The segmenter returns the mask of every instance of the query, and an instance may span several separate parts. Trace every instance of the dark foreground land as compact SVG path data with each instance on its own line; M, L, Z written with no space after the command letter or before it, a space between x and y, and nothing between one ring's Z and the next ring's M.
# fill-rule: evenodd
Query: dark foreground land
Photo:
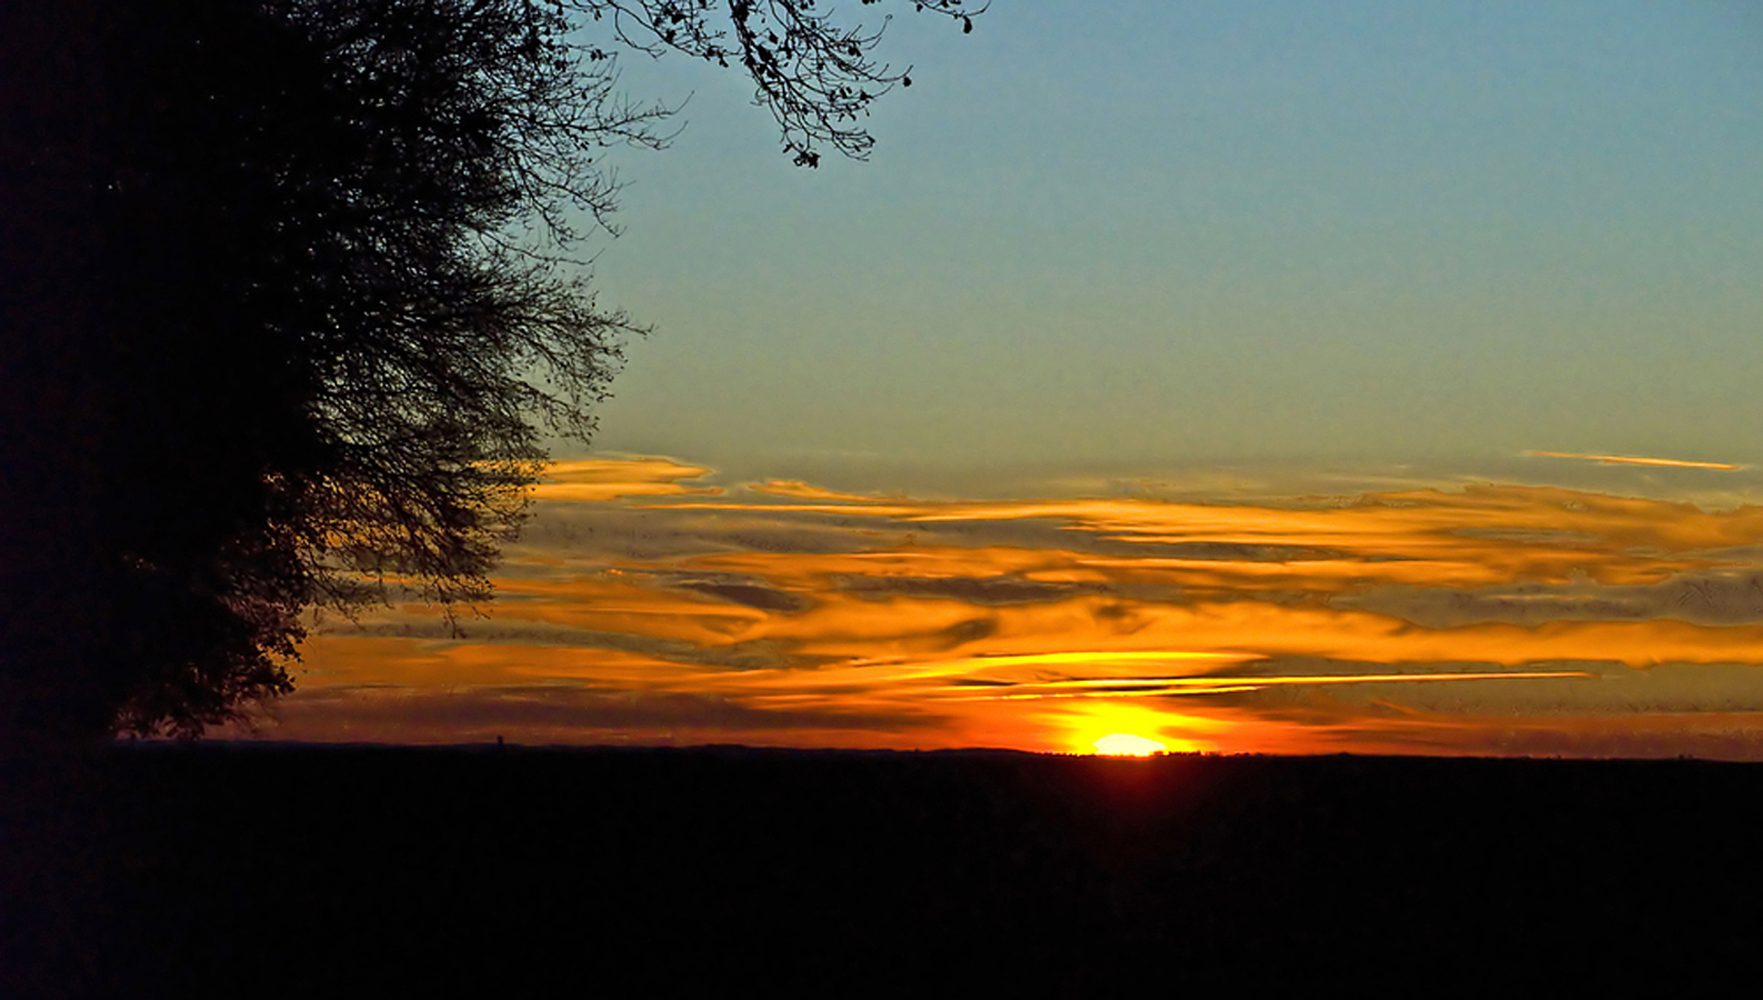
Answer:
M1172 756L1148 760L1046 757L998 752L916 754L686 750L297 749L216 745L126 747L75 762L2 761L0 995L329 995L378 985L403 996L445 985L493 995L620 995L755 983L836 994L1019 986L1086 996L1117 985L1157 996L1208 983L1402 982L1436 996L1480 986L1623 980L1643 972L1696 975L1754 964L1763 898L1763 766L1709 763Z

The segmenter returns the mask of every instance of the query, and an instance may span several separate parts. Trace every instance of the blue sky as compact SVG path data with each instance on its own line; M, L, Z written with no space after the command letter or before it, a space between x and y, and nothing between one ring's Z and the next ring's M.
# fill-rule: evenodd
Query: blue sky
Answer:
M944 469L1153 471L1218 463L1483 469L1530 449L1652 455L1749 464L1763 443L1751 376L1763 358L1763 13L1744 3L1064 3L999 0L967 36L943 20L898 13L880 54L914 70L914 87L887 95L869 123L880 143L867 164L827 159L817 172L791 167L739 78L676 58L624 60L624 80L633 97L689 100L671 150L619 152L624 236L601 244L594 274L602 299L654 324L604 406L598 447L782 474L865 461L927 478Z

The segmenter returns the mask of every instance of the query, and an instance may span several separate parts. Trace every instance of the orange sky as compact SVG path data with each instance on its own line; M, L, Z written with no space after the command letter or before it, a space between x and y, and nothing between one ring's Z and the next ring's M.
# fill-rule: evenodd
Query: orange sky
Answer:
M1118 496L985 500L854 496L795 481L711 486L712 469L646 456L557 463L536 491L535 517L500 569L497 601L452 636L435 609L409 604L370 609L354 622L326 616L307 644L296 691L257 723L261 738L411 742L652 743L923 748L978 745L1079 753L1116 731L1159 740L1174 751L1675 754L1754 758L1763 748L1763 508L1703 509L1688 504L1545 487L1484 484L1455 489L1233 503Z

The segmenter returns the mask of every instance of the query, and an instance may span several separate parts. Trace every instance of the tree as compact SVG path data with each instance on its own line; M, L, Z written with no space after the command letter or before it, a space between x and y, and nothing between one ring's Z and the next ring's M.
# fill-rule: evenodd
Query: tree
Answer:
M607 227L617 190L598 158L613 143L662 147L666 106L632 106L616 93L616 53L676 51L748 72L796 164L815 166L822 145L862 158L872 142L855 121L872 100L909 77L868 61L880 34L840 26L808 0L731 0L725 13L703 0L168 0L64 0L4 14L6 257L0 564L7 605L0 627L0 719L10 733L199 732L287 689L307 606L355 607L395 586L412 588L447 609L485 598L498 547L519 525L547 429L587 439L632 322L600 308L565 265L581 220ZM957 0L926 0L915 7L970 23ZM607 34L599 44L577 42L572 30L600 24Z

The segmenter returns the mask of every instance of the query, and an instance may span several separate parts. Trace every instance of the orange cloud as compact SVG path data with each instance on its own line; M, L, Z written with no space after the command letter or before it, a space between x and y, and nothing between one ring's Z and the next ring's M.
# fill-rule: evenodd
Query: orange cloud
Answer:
M723 491L717 487L694 487L682 485L678 480L699 478L712 472L709 468L683 465L664 458L618 459L602 458L553 462L548 465L542 481L530 488L533 499L555 501L606 501L635 496L696 495L718 495Z
M1706 469L1732 471L1744 468L1742 465L1632 456L1624 456L1572 453L1533 450L1524 452L1525 456L1577 459L1596 461L1605 464L1623 464L1649 466Z
M816 487L798 480L767 480L751 487L755 492L797 499L869 504L884 502L885 498L838 492Z
M1686 504L1544 487L1494 485L1249 504L1178 502L1143 497L933 501L857 496L774 479L753 489L783 502L755 503L688 483L712 471L664 459L594 459L555 466L538 492L535 525L568 524L514 550L490 617L454 637L422 606L392 607L314 636L289 732L325 733L324 710L357 738L379 721L388 739L438 731L440 715L563 742L629 740L897 747L976 745L1079 752L1112 731L1158 740L1173 748L1276 751L1389 747L1498 748L1502 724L1542 746L1548 726L1578 718L1620 719L1626 705L1706 706L1742 720L1750 683L1763 698L1763 509L1707 511ZM636 524L651 541L621 550L607 542ZM1698 665L1738 665L1712 688Z
M1675 572L1708 566L1718 549L1751 545L1763 536L1763 507L1707 512L1687 504L1611 496L1555 487L1473 486L1460 492L1418 491L1361 496L1349 503L1312 501L1305 505L1195 504L1136 498L962 502L958 501L827 504L674 503L661 508L761 512L784 516L831 514L857 518L887 518L907 524L964 522L989 523L1042 519L1062 521L1067 531L1087 533L1096 541L1174 546L1199 545L1321 550L1354 561L1361 574L1402 574L1402 568L1375 564L1429 560L1458 577L1441 581L1454 584L1520 579L1564 580L1582 574L1609 583L1655 581ZM1705 553L1700 560L1661 562L1656 553ZM1302 557L1285 561L1286 565L1307 569Z

